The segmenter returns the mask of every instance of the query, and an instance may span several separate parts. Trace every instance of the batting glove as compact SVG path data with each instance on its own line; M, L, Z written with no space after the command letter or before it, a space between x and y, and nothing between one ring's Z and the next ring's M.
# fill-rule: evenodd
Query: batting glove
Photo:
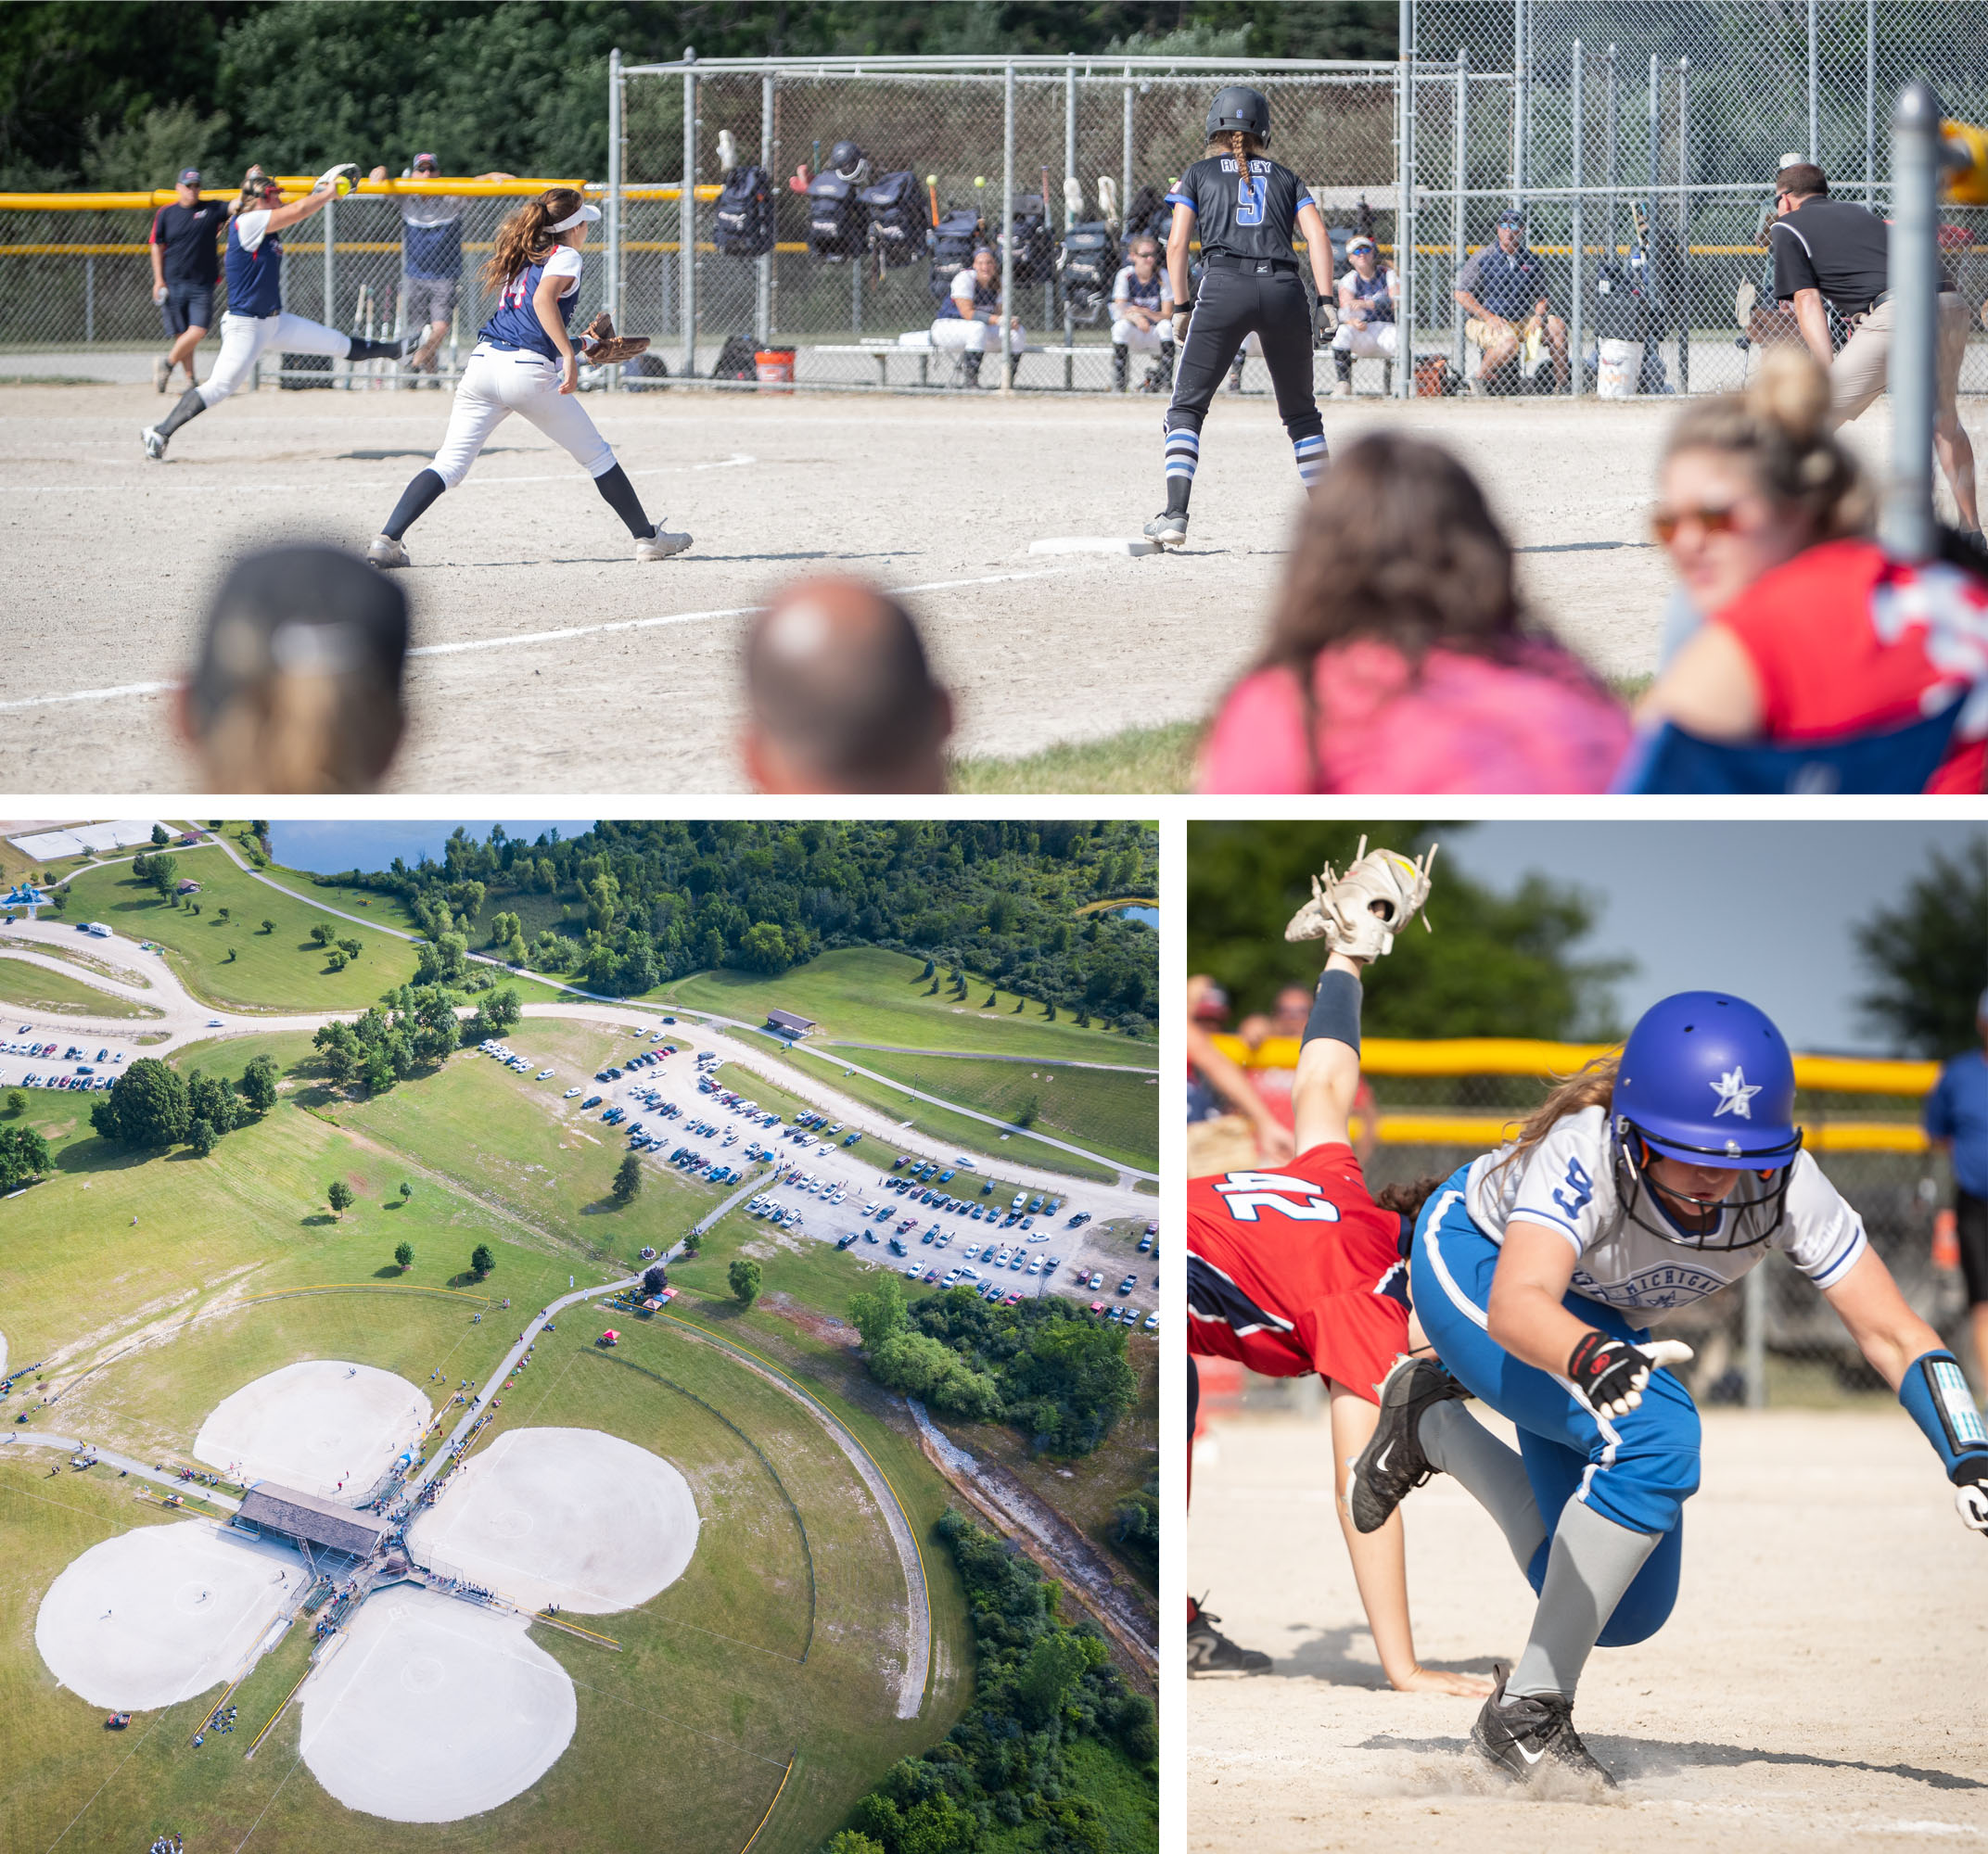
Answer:
M1964 1525L1988 1537L1988 1455L1970 1454L1954 1467L1953 1476L1956 1486L1956 1505Z
M1325 346L1336 334L1341 322L1336 306L1328 298L1322 297L1318 299L1316 316L1317 345Z
M1182 344L1186 341L1191 314L1191 308L1181 307L1174 311L1172 316L1173 334L1176 344Z
M1591 1329L1575 1345L1566 1370L1576 1393L1596 1416L1621 1416L1638 1407L1651 1374L1659 1368L1682 1364L1694 1356L1691 1347L1677 1341L1660 1341L1639 1348Z

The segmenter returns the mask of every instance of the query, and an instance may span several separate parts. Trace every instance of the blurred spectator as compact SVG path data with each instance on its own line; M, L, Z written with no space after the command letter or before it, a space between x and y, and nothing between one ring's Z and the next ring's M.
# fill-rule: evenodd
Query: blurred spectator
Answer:
M1127 253L1131 260L1117 273L1112 295L1113 390L1123 391L1128 387L1130 352L1160 356L1162 363L1149 370L1140 390L1171 390L1174 357L1172 282L1161 261L1159 245L1150 235L1139 235L1130 241Z
M1315 990L1296 984L1282 986L1277 994L1268 1035L1301 1042L1315 1001ZM1358 1124L1353 1142L1363 1169L1370 1164L1378 1146L1377 1106L1370 1085L1362 1074L1351 1109ZM1283 1124L1293 1120L1292 1093L1296 1070L1273 1066L1251 1070L1252 1082Z
M1334 397L1352 396L1352 367L1355 358L1380 358L1391 368L1398 350L1398 329L1395 319L1397 279L1394 268L1380 263L1374 239L1362 235L1350 239L1346 248L1351 268L1339 278L1337 286L1339 326L1332 343L1336 374Z
M174 202L156 211L148 237L155 304L159 304L170 351L155 360L153 375L155 390L167 392L174 367L185 367L188 387L195 387L194 354L213 323L213 307L220 269L219 236L233 209L230 201L200 198L200 171L187 168L177 176Z
M1314 1000L1314 990L1299 984L1287 984L1276 993L1271 1020L1273 1035L1301 1039L1307 1023Z
M453 196L409 195L394 197L403 223L401 326L409 332L419 326L426 329L416 351L403 363L411 371L435 372L437 352L452 324L462 272L462 220L470 199ZM440 179L440 162L434 153L417 153L401 178L428 181ZM475 177L480 183L508 182L516 177L495 170ZM373 169L368 178L376 183L389 179L383 164Z
M1955 1188L1953 1217L1968 1304L1977 1386L1988 1383L1988 1054L1979 1048L1946 1061L1924 1106L1923 1122L1930 1142L1951 1161ZM1988 992L1982 992L1977 1006L1977 1032L1988 1047Z
M905 608L873 585L853 578L826 577L795 582L755 621L746 646L748 716L741 754L756 789L769 793L939 793L946 790L945 747L955 723L951 695L932 675L916 624Z
M1523 213L1510 208L1498 217L1495 244L1473 252L1458 271L1454 298L1466 311L1466 338L1483 350L1479 373L1471 385L1474 392L1510 392L1521 390L1517 365L1522 356L1533 362L1542 341L1551 349L1557 391L1566 392L1569 375L1566 330L1561 317L1551 312L1544 261L1526 247Z
M1252 1085L1250 1075L1219 1048L1205 1012L1211 993L1221 997L1221 1009L1226 1014L1227 999L1211 977L1195 973L1187 980L1188 1118L1191 1124L1220 1117L1224 1107L1246 1122L1254 1131L1258 1162L1274 1165L1289 1162L1294 1156L1293 1137Z
M1237 1036L1254 1052L1271 1033L1271 1019L1264 1013L1251 1013L1241 1020L1236 1028Z
M1892 561L1864 532L1868 504L1852 464L1831 436L1829 377L1803 355L1786 349L1767 356L1752 388L1687 409L1673 438L1655 527L1707 620L1675 655L1638 716L1646 726L1668 720L1693 736L1718 743L1809 745L1868 738L1919 721L1988 689L1988 593L1980 555L1957 536L1946 538L1947 558L1917 567ZM1975 699L1960 709L1947 750L1925 791L1980 794L1988 767L1988 705Z
M199 768L199 790L219 794L345 794L373 791L381 783L401 737L404 724L401 681L409 633L408 602L399 587L348 553L321 545L291 545L248 556L229 572L212 603L198 662L180 698L181 729Z
M1841 424L1858 417L1886 388L1895 306L1890 297L1889 225L1865 208L1831 199L1823 169L1810 162L1784 165L1775 180L1777 221L1769 230L1777 299L1791 303L1803 339L1817 364L1829 372L1833 418ZM1944 274L1938 301L1939 351L1935 380L1935 449L1966 530L1980 531L1973 451L1957 413L1956 389L1971 319L1966 303ZM1831 308L1844 318L1852 331L1839 352L1833 352L1827 311Z
M1344 450L1306 501L1268 640L1255 666L1227 696L1204 744L1199 789L1211 793L1555 793L1603 791L1630 738L1621 706L1569 652L1524 629L1510 546L1471 474L1443 448L1389 431L1362 438Z
M1231 1002L1225 989L1212 979L1204 979L1198 987L1190 988L1190 1015L1197 1022L1216 1032L1227 1025Z

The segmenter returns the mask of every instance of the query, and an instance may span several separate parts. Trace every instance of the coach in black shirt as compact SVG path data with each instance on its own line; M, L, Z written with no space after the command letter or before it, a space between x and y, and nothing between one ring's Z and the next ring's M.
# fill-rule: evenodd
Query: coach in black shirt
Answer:
M178 175L174 202L157 211L149 236L154 300L159 305L170 352L154 362L154 387L164 393L175 366L185 366L189 387L196 385L193 355L213 322L213 300L219 274L218 239L231 210L227 201L200 199L201 173L190 168Z
M1889 225L1864 209L1830 198L1823 170L1810 162L1784 166L1775 180L1777 219L1768 231L1776 297L1792 304L1803 343L1830 375L1833 418L1839 425L1857 418L1885 389L1893 324L1889 278ZM1965 529L1980 530L1973 451L1956 412L1957 380L1970 325L1966 305L1958 294L1943 286L1939 298L1939 337L1936 379L1935 448ZM1826 301L1853 330L1840 351L1832 355Z

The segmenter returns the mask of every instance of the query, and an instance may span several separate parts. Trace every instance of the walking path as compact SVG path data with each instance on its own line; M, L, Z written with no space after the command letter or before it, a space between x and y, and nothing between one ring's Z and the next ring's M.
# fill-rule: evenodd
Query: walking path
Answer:
M58 1450L71 1455L87 1453L99 1462L183 1495L193 1497L231 1511L238 1510L240 1501L195 1482L189 1482L119 1454L83 1443L76 1440L44 1432L0 1435L0 1448L27 1447Z

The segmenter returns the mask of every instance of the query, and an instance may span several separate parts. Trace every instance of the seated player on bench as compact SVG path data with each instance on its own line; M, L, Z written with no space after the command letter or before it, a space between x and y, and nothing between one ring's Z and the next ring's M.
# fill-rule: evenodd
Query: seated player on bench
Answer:
M1006 322L1011 351L1019 356L1026 336L1017 318L1003 315L999 259L990 246L977 247L970 268L954 274L948 298L930 331L931 347L960 355L955 382L977 387L982 355L1000 351L1001 324Z

